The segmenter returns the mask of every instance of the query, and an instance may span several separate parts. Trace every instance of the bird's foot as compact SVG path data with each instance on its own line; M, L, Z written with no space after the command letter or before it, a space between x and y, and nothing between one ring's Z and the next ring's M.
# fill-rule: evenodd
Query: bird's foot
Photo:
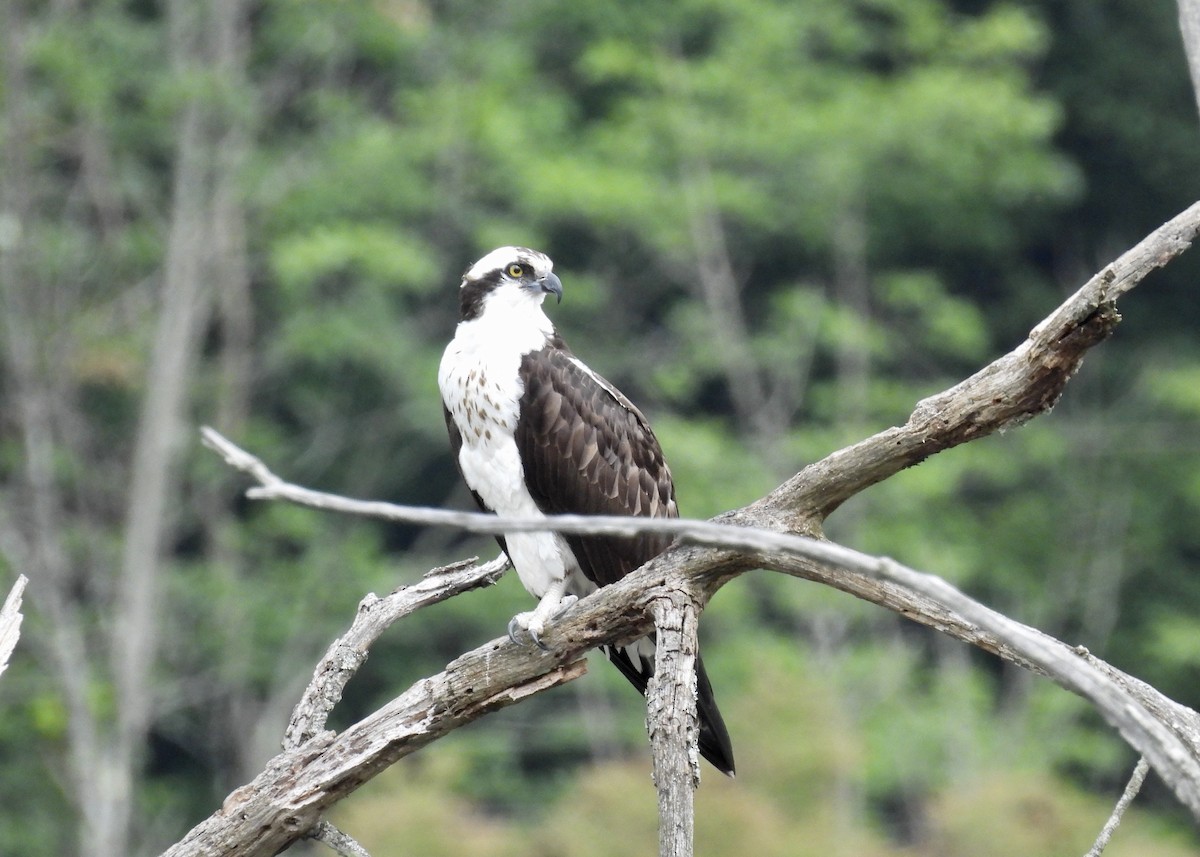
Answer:
M565 595L556 600L543 599L535 610L519 613L510 620L507 629L510 638L515 644L520 642L517 638L519 632L526 632L534 644L544 651L549 651L549 647L544 644L540 638L545 631L548 622L561 618L578 600L575 595Z

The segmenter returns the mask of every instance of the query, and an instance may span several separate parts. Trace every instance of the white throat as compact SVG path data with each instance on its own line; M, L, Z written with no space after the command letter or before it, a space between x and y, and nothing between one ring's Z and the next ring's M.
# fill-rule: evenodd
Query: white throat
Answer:
M518 359L525 354L543 347L554 331L554 325L541 307L545 294L534 294L515 287L503 287L494 291L485 298L483 310L477 318L459 323L452 346L457 342L466 350L485 350L492 361L507 356Z
M445 349L439 369L438 380L443 400L454 418L468 446L475 441L476 429L490 422L510 435L516 428L520 399L524 391L519 373L522 359L526 354L543 348L554 331L553 325L541 308L542 295L535 295L514 287L498 289L487 297L481 314L476 318L459 323L454 337Z

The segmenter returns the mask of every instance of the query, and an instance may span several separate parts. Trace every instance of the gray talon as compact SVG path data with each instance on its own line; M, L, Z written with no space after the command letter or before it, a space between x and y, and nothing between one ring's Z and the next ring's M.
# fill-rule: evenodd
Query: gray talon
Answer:
M531 629L529 632L530 637L536 646L543 651L548 652L550 651L550 647L543 643L535 633Z
M523 631L537 647L543 651L550 651L550 647L542 642L538 634L545 632L548 614L549 621L554 621L565 615L579 599L574 595L562 595L557 592L544 594L536 610L526 613L519 613L510 620L507 627L508 635L511 641L519 644L518 634Z

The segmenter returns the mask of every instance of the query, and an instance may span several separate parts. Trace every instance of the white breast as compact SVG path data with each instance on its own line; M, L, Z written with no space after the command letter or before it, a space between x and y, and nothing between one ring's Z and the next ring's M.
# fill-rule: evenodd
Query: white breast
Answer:
M543 516L525 485L524 472L514 437L519 417L519 403L524 390L518 373L523 355L543 347L554 328L538 307L535 313L505 311L504 307L491 306L479 319L459 323L455 337L444 351L438 378L442 399L463 439L457 460L467 484L490 509L503 516L539 517ZM570 549L560 536L546 533L505 534L506 545L523 586L539 599L553 581L568 575L583 580Z

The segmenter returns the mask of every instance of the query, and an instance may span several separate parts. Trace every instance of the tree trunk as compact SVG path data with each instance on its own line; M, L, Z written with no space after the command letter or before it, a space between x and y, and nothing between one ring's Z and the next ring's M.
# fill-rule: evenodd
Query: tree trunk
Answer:
M30 594L48 618L49 629L45 655L62 690L67 716L68 789L80 812L79 849L95 839L104 825L102 814L89 799L105 786L99 772L100 726L89 702L92 676L79 608L71 596L75 577L63 539L65 513L62 489L55 471L56 437L52 417L55 397L64 395L65 380L59 377L52 383L44 367L46 357L39 348L39 333L45 326L37 299L47 285L36 281L28 260L28 231L36 221L31 188L31 151L25 49L27 26L20 3L0 3L0 27L4 41L5 86L4 99L4 167L0 172L0 310L5 328L6 385L15 408L24 454L23 484L15 488L17 506L24 510L24 519L12 525L8 548L34 581Z
M210 250L207 161L212 151L205 134L206 112L200 100L188 100L177 123L170 231L163 268L159 315L148 366L146 387L134 446L112 646L112 666L117 696L116 740L105 754L108 764L105 792L91 798L108 804L104 823L90 851L98 856L127 853L136 779L153 710L151 675L159 645L159 594L165 550L174 523L170 500L185 434L184 423L187 396L200 334L207 317L205 262ZM200 64L198 40L205 4L174 0L169 5L171 51L176 73L187 74Z

